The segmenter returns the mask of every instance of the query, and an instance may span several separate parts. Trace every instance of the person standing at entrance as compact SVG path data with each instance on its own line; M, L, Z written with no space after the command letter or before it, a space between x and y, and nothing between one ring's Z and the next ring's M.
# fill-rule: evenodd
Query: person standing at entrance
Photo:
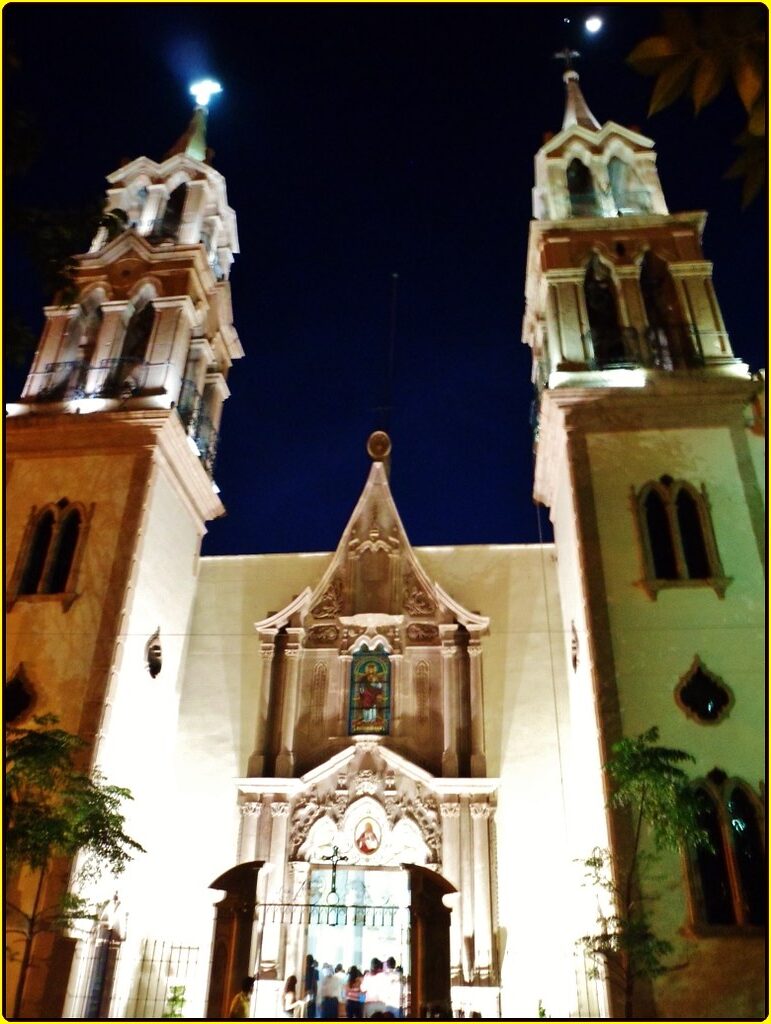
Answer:
M341 987L330 963L326 963L322 966L318 992L320 1009L319 1018L326 1020L336 1020L338 1016L338 1007Z
M383 963L377 958L373 958L371 962L371 968L364 976L361 983L361 991L365 994L363 1015L365 1019L372 1017L374 1013L384 1012L386 1008L384 986Z
M394 957L389 957L386 962L383 977L383 992L387 1011L393 1014L394 1019L402 1018L402 971L397 966Z
M250 1015L250 1008L252 992L254 987L254 977L248 976L243 979L240 991L234 996L229 1009L229 1019L247 1019Z
M317 968L317 963L311 954L307 954L306 958L304 980L304 994L306 1002L306 1017L311 1018L316 1018L316 999L319 975Z
M363 994L361 990L362 975L357 966L353 965L350 969L346 986L345 987L345 995L346 1017L350 1020L358 1020L362 1019L363 1013Z

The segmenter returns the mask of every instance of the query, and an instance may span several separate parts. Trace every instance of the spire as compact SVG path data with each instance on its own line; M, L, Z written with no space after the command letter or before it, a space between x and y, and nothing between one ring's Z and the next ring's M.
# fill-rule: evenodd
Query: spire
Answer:
M210 152L207 148L206 141L206 128L208 113L208 103L211 96L221 92L221 86L217 82L207 79L191 85L190 92L196 99L196 105L192 117L186 130L166 153L164 159L182 152L196 160L206 161Z
M207 155L206 136L207 108L197 105L186 130L164 155L164 160L179 153L184 153L198 160L206 160Z
M587 128L591 131L599 131L600 123L591 111L581 91L581 87L578 83L578 72L569 67L562 77L566 89L565 102L565 115L562 119L562 130L572 128L574 124L580 124L582 128Z
M566 47L554 54L554 58L565 62L566 69L563 75L563 80L566 85L566 105L562 128L564 130L575 125L579 125L590 130L600 130L600 125L588 107L579 85L579 76L572 66L573 59L580 56L579 52Z

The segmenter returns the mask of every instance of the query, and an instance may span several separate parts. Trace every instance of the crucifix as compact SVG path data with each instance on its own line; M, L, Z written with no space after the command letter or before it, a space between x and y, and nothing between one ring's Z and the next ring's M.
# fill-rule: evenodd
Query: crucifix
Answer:
M561 50L553 54L553 58L564 61L566 70L572 70L572 63L574 59L580 56L579 51L574 50L566 46Z
M331 854L322 856L322 860L331 862L332 870L332 875L330 891L327 898L327 902L331 904L338 904L339 898L336 887L337 879L337 865L341 862L347 862L348 857L340 854L338 846L334 844Z

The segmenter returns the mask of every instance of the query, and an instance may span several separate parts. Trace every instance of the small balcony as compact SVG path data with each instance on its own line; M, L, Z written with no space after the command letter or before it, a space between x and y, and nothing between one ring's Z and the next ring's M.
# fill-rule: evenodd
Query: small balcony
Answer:
M24 396L26 400L41 402L64 402L81 399L111 398L124 400L138 395L146 390L149 373L159 367L163 371L169 364L148 364L135 357L119 357L101 360L96 366L84 360L75 360L47 363L44 371L30 374Z
M592 354L587 361L590 368L594 370L621 368L645 368L667 370L696 369L704 366L704 359L698 330L691 324L670 324L663 327L647 326L641 330L634 327L613 327L602 331L592 330L583 335L584 351Z
M181 420L199 455L202 464L208 475L212 476L218 447L219 433L204 408L202 395L198 392L193 381L186 379L182 382L179 399L176 408Z

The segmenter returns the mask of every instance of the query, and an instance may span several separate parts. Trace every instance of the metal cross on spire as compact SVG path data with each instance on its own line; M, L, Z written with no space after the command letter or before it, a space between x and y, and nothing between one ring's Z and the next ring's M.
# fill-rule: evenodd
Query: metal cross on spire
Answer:
M567 71L572 69L572 63L574 59L581 56L580 52L565 46L562 50L558 51L553 54L554 59L563 60Z

